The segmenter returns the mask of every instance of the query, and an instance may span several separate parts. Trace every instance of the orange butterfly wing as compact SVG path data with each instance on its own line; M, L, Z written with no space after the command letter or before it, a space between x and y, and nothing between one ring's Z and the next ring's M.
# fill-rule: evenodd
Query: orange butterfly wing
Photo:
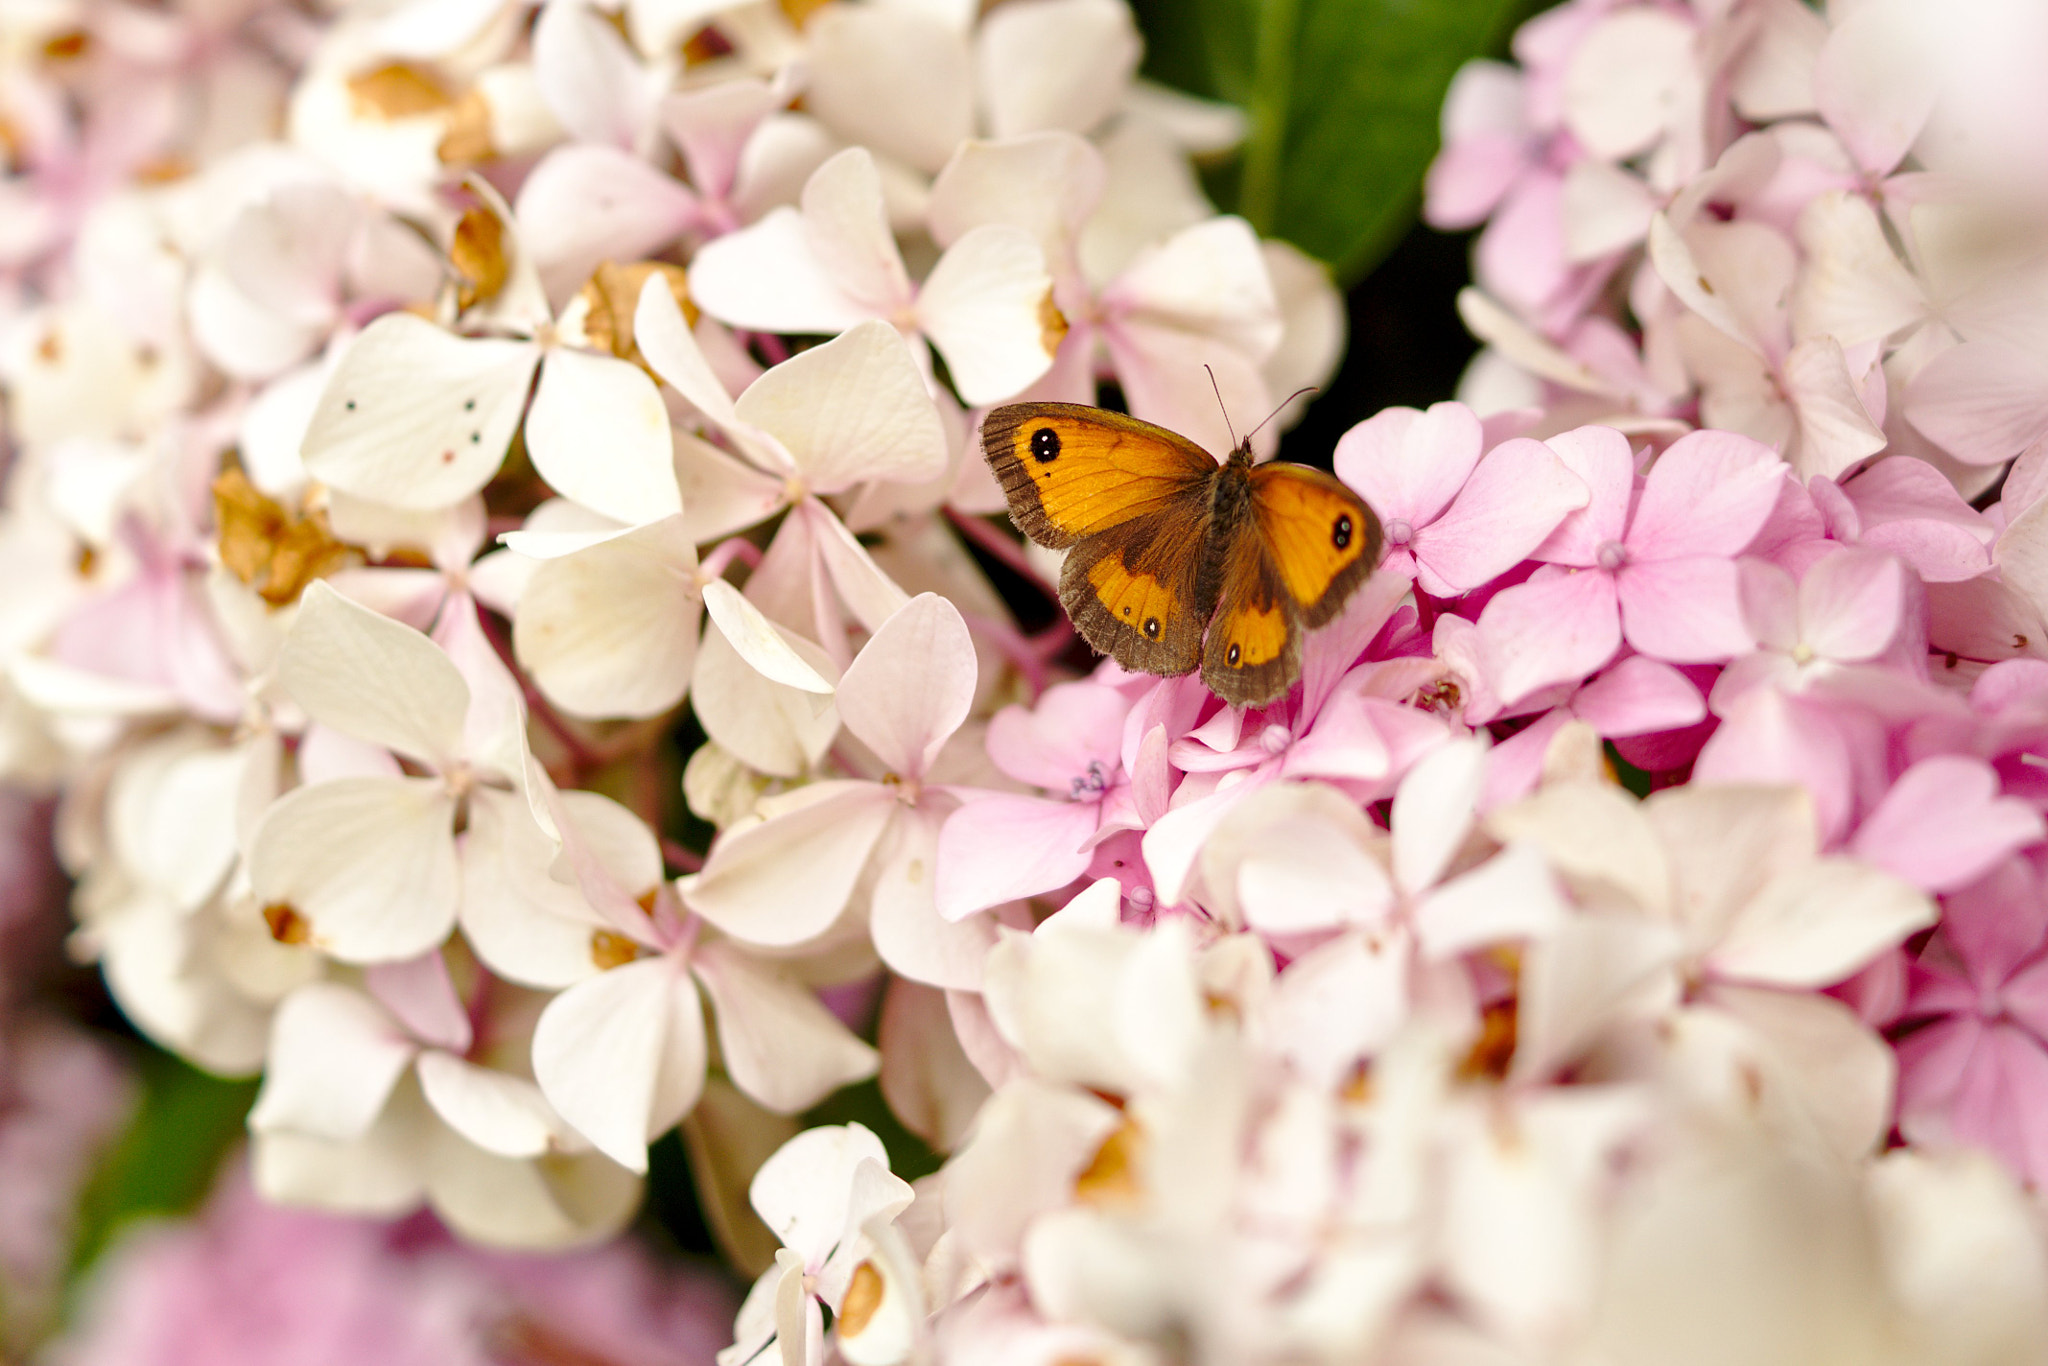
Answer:
M1186 438L1141 420L1094 407L1059 403L1023 403L994 408L983 423L983 451L1005 492L1013 520L1030 538L1049 548L1070 550L1061 575L1060 598L1077 630L1090 645L1134 671L1170 676L1192 672L1200 663L1202 634L1215 600L1203 585L1204 544L1207 540L1212 486L1220 468L1216 460Z
M1066 549L1082 539L1148 514L1197 506L1205 514L1219 463L1194 443L1168 430L1125 415L1083 405L1045 402L1006 405L990 411L981 429L984 454L1004 490L1014 522L1031 539L1051 549Z
M1308 628L1320 627L1336 616L1352 592L1378 565L1382 534L1378 518L1357 494L1329 473L1301 465L1276 463L1254 468L1250 473L1253 520L1281 581Z
M1300 676L1299 612L1283 583L1281 573L1252 525L1241 524L1221 548L1220 598L1203 647L1203 680L1213 693L1236 706L1262 706L1282 696Z

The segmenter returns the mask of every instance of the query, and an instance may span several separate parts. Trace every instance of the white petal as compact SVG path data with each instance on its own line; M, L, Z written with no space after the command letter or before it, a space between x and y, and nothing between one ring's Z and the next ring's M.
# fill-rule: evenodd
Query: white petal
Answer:
M547 1006L536 1025L532 1045L534 1072L544 1094L563 1118L612 1159L634 1171L646 1171L646 1144L678 1117L671 1112L662 1123L655 1104L662 1074L694 1074L701 1088L705 1056L701 1009L695 988L679 962L654 957L617 968L567 989Z
M1850 858L1826 857L1776 876L1736 914L1721 942L1711 950L1707 961L1716 974L1780 986L1817 988L1843 980L1881 951L1936 920L1934 902L1903 880Z
M1052 280L1039 245L1026 230L1003 224L987 224L968 231L939 260L919 293L916 310L920 327L943 357L960 398L970 406L986 405L1017 394L1048 371L1065 329L1047 326L1052 309Z
M752 826L730 830L714 844L704 868L684 897L691 908L733 937L761 945L789 945L813 938L829 927L844 910L879 839L896 813L895 798L875 783L840 781L814 784L802 791L808 803Z
M674 515L536 567L519 603L514 623L515 656L549 700L572 714L594 717L648 717L674 708L689 686L698 643L698 596L695 548L679 515Z
M836 699L842 722L897 774L909 779L922 779L948 738L960 727L972 705L979 664L966 623L948 599L929 593L919 595L882 625L842 676Z
M248 754L242 748L216 748L189 734L159 740L131 754L117 769L107 795L107 829L122 866L129 875L166 896L182 909L194 909L213 893L234 863L237 849L234 815Z
M1475 738L1445 743L1419 762L1403 781L1395 797L1391 819L1393 835L1392 864L1397 884L1411 896L1435 883L1463 843L1476 815L1476 803L1484 785L1487 745Z
M1279 344L1282 327L1279 310L1256 233L1242 219L1221 215L1182 230L1163 243L1141 254L1106 293L1121 305L1182 329L1202 332L1234 346L1260 362Z
M558 1251L605 1241L618 1235L640 1207L644 1187L638 1176L598 1153L549 1154L530 1159L504 1158L478 1148L444 1125L429 1129L422 1159L429 1203L435 1214L463 1241L483 1247L535 1252Z
M311 942L342 961L362 963L412 958L443 941L454 926L461 888L452 828L456 804L438 779L346 778L292 791L271 807L253 833L248 857L251 887L261 906L283 905L310 923Z
M1570 912L1542 855L1532 845L1514 844L1480 866L1430 891L1415 909L1414 924L1419 945L1424 955L1438 959L1509 939L1539 937L1554 930Z
M722 579L704 585L705 610L735 651L756 671L772 681L807 692L830 694L835 685L802 657L777 626L743 597L737 588Z
M887 575L844 523L819 498L807 498L790 520L808 525L812 545L837 594L863 628L876 632L909 602L902 589Z
M438 768L447 768L458 755L470 701L469 687L443 651L421 633L349 601L322 582L314 582L303 593L297 617L280 654L277 673L282 686L313 719L356 738L372 742Z
M468 828L462 847L463 894L460 921L466 940L493 973L523 985L561 989L599 970L592 956L594 933L604 924L575 885L555 880L549 873L559 849L532 820L523 801L510 794L481 790L472 794ZM565 804L570 798L597 794L565 793Z
M848 141L869 145L927 172L936 171L973 131L972 74L967 41L954 26L910 6L851 6L819 12L806 32L811 79L805 94L806 107Z
M330 1140L355 1139L367 1133L418 1050L416 1045L387 1013L368 997L335 983L315 982L299 989L286 999L275 1017L264 1086L248 1118L254 1130L287 1129Z
M998 139L1052 128L1088 133L1118 106L1143 51L1129 8L1116 0L1045 0L1039 3L991 11L977 32L976 57L980 88L991 131Z
M711 421L721 427L731 427L736 421L732 398L711 367L688 324L668 282L657 271L645 281L635 310L634 341L651 369Z
M681 512L681 500L674 474L669 421L660 393L645 371L625 360L559 347L549 352L526 424L526 444L536 470L563 496L621 522L646 523Z
M489 1152L508 1157L535 1157L547 1151L557 1125L556 1117L534 1082L464 1061L441 1050L429 1050L419 1057L418 1076L426 1100L442 1119L471 1142Z
M862 1124L851 1123L807 1130L783 1145L756 1173L750 1187L750 1202L771 1231L809 1267L820 1267L849 1229L878 1214L887 1216L908 1206L914 1194L900 1178L882 1187L873 1206L856 1212L851 1208L857 1170L866 1162L888 1173L888 1156L880 1140Z
M689 271L691 296L706 313L735 327L783 333L839 333L873 317L872 309L846 295L815 253L801 215L791 207L776 208L753 225L705 243L693 258Z
M838 714L830 697L769 680L747 663L714 622L705 632L692 686L692 707L710 739L750 767L774 776L797 777L807 772L829 746L839 730ZM834 667L821 648L792 634L781 639L817 673L829 677Z
M395 1103L366 1135L351 1141L327 1140L287 1130L255 1130L252 1135L251 1170L253 1186L265 1199L279 1204L394 1219L416 1207L425 1192L417 1152L432 1121L415 1088L401 1084Z
M1070 133L1040 133L998 142L969 141L961 146L933 183L929 216L933 239L948 247L971 229L987 223L1007 223L1030 231L1050 262L1064 260L1084 222L1102 195L1106 169L1101 154L1085 139Z
M526 342L462 339L409 313L395 312L379 318L354 339L327 384L306 434L303 455L309 475L345 492L407 508L431 508L449 505L480 490L498 469L518 423L540 349Z
M718 1035L720 1057L730 1078L741 1090L775 1112L790 1114L809 1108L840 1087L876 1074L880 1062L875 1050L855 1037L812 993L727 944L709 944L694 953L692 966L711 1004Z
M869 478L919 483L940 476L949 462L943 426L908 342L889 324L872 319L769 370L739 398L735 409L741 421L770 433L787 449L814 493L837 493Z

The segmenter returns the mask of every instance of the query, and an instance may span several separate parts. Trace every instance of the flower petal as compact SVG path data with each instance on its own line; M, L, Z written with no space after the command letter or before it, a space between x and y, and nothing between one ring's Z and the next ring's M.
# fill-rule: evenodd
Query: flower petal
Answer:
M702 1083L706 1055L701 1009L695 986L679 962L652 957L608 971L568 988L547 1005L536 1024L532 1042L533 1071L544 1095L567 1122L613 1160L636 1172L647 1170L646 1144L688 1109ZM689 1082L668 1105L657 1106L665 1075Z
M313 982L291 993L274 1019L264 1084L248 1119L255 1130L285 1129L332 1140L354 1139L368 1133L419 1048L371 998L334 982Z
M1934 903L1905 881L1855 860L1830 856L1780 873L1739 910L1706 960L1714 972L1728 977L1781 986L1815 988L1841 981L1885 949L1936 920Z
M876 846L897 813L895 798L877 784L854 781L827 781L800 790L804 803L754 825L730 829L714 844L702 872L685 891L686 903L734 938L761 945L795 945L823 933L843 912Z
M520 664L550 701L573 715L592 717L650 717L674 708L689 686L698 643L699 600L695 548L679 515L672 515L573 553L538 563L517 606L514 619L514 652Z
M322 582L314 582L302 595L299 612L278 659L278 680L311 718L353 737L377 744L440 769L451 765L459 753L471 692L449 657L425 635L349 601Z
M1755 644L1744 621L1740 598L1740 575L1735 561L1711 556L1628 564L1615 578L1622 625L1629 644L1644 654L1673 663L1717 662L1747 652Z
M958 609L947 599L928 592L918 596L888 619L867 643L840 680L836 700L842 722L894 772L904 779L921 779L971 708L979 669L972 638Z
M713 943L695 951L692 968L710 1001L717 1027L720 1057L732 1081L749 1096L776 1113L793 1114L812 1106L837 1089L876 1074L880 1059L874 1049L859 1040L808 991L728 944Z
M1030 232L1005 224L985 224L967 231L941 258L919 291L916 308L919 326L943 358L961 400L973 407L1013 397L1048 371L1065 328L1052 326L1052 283L1042 251Z
M460 895L460 878L452 830L456 804L439 779L345 778L295 790L273 804L252 833L248 858L251 888L261 906L283 906L310 924L311 942L342 962L365 963L412 958L440 943L454 926Z
M402 310L381 316L353 340L325 386L303 443L307 473L341 491L405 508L428 509L448 506L480 490L497 471L519 421L540 349L531 343L461 338Z
M936 479L948 465L948 449L943 427L908 342L888 323L872 319L769 370L740 396L735 410L740 420L774 435L797 463L810 490L836 494L870 478L913 483Z

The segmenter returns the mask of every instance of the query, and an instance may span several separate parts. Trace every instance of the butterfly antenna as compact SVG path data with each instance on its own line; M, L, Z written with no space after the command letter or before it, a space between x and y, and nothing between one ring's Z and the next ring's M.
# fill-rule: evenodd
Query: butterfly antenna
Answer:
M1223 401L1218 384L1211 367L1205 363L1203 367L1211 381L1212 389L1215 393L1226 425L1226 430L1230 434L1233 447L1243 444L1236 438L1229 418L1227 406Z
M1297 398L1303 395L1318 392L1317 386L1307 386L1292 393L1249 433L1245 439L1246 443L1254 438L1260 430Z

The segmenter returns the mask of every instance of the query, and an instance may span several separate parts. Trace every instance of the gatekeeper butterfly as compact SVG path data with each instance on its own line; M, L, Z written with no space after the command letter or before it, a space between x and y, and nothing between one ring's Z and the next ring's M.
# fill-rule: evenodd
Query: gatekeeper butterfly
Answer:
M983 451L1006 494L1015 525L1042 547L1069 550L1059 584L1059 597L1081 637L1128 669L1166 677L1200 669L1210 691L1236 706L1261 706L1281 697L1300 676L1300 633L1329 622L1378 563L1382 528L1368 505L1332 475L1294 463L1252 464L1249 436L1222 462L1182 435L1121 413L1079 404L1030 401L993 408L982 426Z

